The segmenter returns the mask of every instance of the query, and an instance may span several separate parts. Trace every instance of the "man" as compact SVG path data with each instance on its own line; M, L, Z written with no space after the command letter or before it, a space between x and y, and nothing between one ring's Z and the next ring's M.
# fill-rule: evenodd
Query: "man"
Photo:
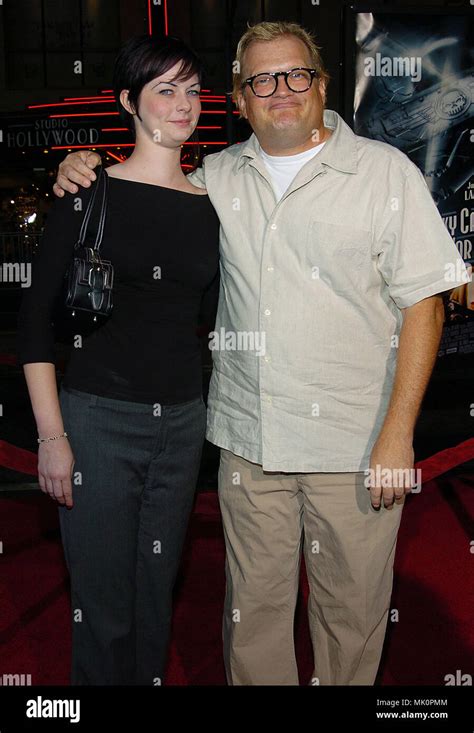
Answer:
M193 182L205 185L221 220L221 288L216 326L212 341L214 365L208 403L208 439L220 447L219 496L225 533L227 582L223 628L225 665L229 684L298 684L293 627L302 546L310 586L309 617L315 664L312 684L373 684L380 659L391 596L394 553L405 493L413 487L413 433L422 398L435 360L444 318L440 293L458 285L445 276L452 264L464 267L436 209L420 171L402 153L388 145L356 136L334 111L324 109L328 77L316 46L307 32L294 23L261 23L249 29L238 43L234 98L255 132L247 142L206 157L203 169L192 174ZM76 192L67 179L86 184L99 156L75 154L61 164L58 182L64 189Z

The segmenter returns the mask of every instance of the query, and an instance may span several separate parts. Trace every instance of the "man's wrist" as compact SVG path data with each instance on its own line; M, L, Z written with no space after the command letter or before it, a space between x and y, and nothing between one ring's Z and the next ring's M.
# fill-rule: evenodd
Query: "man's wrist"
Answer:
M390 420L385 422L379 434L377 441L378 443L387 442L393 442L394 440L402 442L412 442L414 437L414 426L412 423L408 423L398 420Z

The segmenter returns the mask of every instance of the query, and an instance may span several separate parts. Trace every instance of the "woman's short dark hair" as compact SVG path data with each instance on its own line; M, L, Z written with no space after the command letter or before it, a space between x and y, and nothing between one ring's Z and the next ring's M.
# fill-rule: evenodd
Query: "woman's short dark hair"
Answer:
M157 37L148 35L143 35L130 38L122 47L116 59L113 80L114 93L119 113L122 120L133 133L135 131L133 116L123 106L120 101L120 95L123 89L129 89L129 102L139 118L138 104L140 95L144 86L155 78L164 74L181 61L181 66L176 80L186 80L197 74L201 83L203 70L201 61L194 51L178 38L170 36Z

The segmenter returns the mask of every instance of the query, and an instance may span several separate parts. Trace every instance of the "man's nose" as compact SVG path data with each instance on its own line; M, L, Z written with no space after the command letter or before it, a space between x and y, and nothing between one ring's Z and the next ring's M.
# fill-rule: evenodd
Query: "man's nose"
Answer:
M286 96L292 93L287 84L284 76L276 76L277 86L273 95L277 94L279 96L283 95Z

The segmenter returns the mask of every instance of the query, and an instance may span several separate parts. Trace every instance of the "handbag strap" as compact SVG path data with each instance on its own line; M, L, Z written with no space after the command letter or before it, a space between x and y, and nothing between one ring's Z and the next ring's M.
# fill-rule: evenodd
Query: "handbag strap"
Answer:
M105 225L107 197L108 183L108 177L101 164L96 185L88 202L75 248L83 247L87 229L99 188L102 181L103 183L102 192L102 196L99 220L95 240L93 247L94 251L98 252L101 244Z

